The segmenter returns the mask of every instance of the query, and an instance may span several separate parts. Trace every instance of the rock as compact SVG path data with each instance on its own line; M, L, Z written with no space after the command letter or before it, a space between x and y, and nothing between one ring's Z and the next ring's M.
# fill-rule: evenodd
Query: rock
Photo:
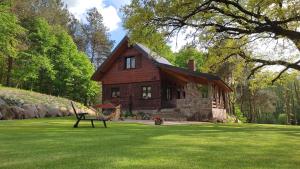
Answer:
M70 114L69 110L67 109L69 108L64 107L60 107L59 110L63 117L64 116L69 116Z
M40 118L42 118L46 116L47 112L47 107L45 105L39 104L40 105L36 105L37 112L37 116Z
M4 100L0 98L0 107L2 105L6 105L7 104Z
M28 118L37 118L39 117L37 107L36 109L36 105L29 104L25 104L21 107L23 108L25 113L25 116L26 120Z
M25 119L25 110L24 109L17 106L10 106L10 112L12 113L13 117L13 119Z
M54 106L50 105L51 106L47 106L47 112L45 116L46 117L61 117L62 116L62 112L61 114L59 107Z
M0 105L0 109L1 117L2 120L8 119L12 119L12 117L10 118L8 117L10 113L9 112L9 106L7 105Z

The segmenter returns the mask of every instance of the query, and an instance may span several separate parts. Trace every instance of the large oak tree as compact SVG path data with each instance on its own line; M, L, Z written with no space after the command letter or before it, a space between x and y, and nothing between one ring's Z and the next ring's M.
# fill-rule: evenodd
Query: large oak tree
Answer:
M200 38L205 39L207 43L214 42L213 45L219 44L223 40L233 40L247 42L262 38L274 38L272 39L285 38L292 42L300 54L300 4L299 0L184 0L180 1L174 0L133 0L130 5L125 6L123 9L124 13L125 27L129 29L131 35L139 33L146 38L151 38L151 33L143 34L145 28L150 29L154 32L158 31L166 36L173 36L181 32L190 31L186 35L196 39ZM300 58L288 59L276 58L270 59L254 57L244 50L232 50L225 59L231 56L239 56L246 60L246 62L258 63L253 69L251 74L266 66L273 65L280 65L285 67L275 79L279 78L282 73L290 69L294 69L300 71ZM234 47L242 49L244 43L241 44Z

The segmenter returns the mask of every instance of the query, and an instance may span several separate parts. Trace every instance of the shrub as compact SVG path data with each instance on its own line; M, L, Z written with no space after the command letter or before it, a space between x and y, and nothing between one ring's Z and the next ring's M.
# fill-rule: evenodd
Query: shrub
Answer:
M287 115L285 114L279 114L277 121L277 123L282 124L287 124Z
M126 111L124 114L125 119L126 118L129 117L133 117L133 113L130 111Z
M142 120L150 120L150 115L146 113L142 112L138 112L137 115L141 117Z
M246 122L247 120L245 116L244 118L244 113L242 112L238 106L235 106L235 115L238 120L242 122Z

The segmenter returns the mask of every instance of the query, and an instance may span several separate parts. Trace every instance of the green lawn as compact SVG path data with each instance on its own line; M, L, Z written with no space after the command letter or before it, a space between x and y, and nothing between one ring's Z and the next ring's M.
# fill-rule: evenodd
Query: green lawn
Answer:
M96 123L97 128L90 128L90 124L86 122L82 123L81 128L71 128L75 119L57 118L52 119L42 119L11 121L0 121L0 168L11 168L15 169L22 168L33 169L60 168L81 169L104 168L110 169L117 168L137 169L150 168L156 169L160 168L181 169L186 168L190 169L197 168L231 168L243 169L250 168L285 168L289 169L300 168L300 127L275 125L233 124L212 124L177 126L151 126L139 124L129 124L113 122L108 122L109 128L102 128L102 123Z

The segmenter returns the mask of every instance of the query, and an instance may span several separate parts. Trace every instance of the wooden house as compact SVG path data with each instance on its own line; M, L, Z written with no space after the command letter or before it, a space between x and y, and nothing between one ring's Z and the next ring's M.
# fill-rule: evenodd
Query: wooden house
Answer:
M219 77L206 73L197 72L195 68L195 62L192 60L187 61L188 69L173 66L169 61L153 52L143 45L138 43L131 45L128 42L128 37L124 37L111 54L97 70L92 77L93 80L101 82L102 86L102 98L103 102L110 102L114 104L121 104L122 111L141 112L148 113L153 116L158 115L168 119L205 121L210 120L226 120L226 109L228 94L231 90Z

